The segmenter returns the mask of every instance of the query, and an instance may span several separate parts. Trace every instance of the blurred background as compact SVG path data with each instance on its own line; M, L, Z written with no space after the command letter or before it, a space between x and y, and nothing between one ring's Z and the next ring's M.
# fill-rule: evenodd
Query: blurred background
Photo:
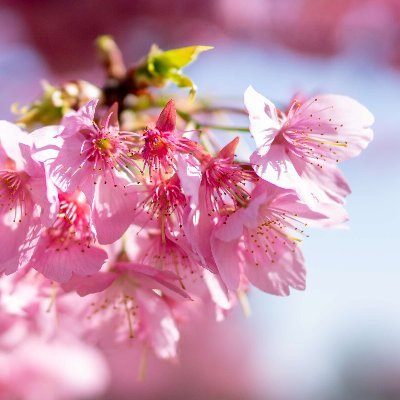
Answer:
M225 102L240 102L249 83L266 96L278 102L287 102L295 92L345 94L353 97L368 107L376 117L375 140L359 158L341 165L354 193L348 199L351 229L332 231L310 231L311 238L303 245L308 267L308 289L285 298L272 297L253 290L250 295L251 317L247 319L238 309L224 323L214 324L199 320L197 326L186 329L180 348L180 362L174 365L149 359L146 380L142 383L136 379L136 360L141 357L135 349L102 354L111 378L103 392L96 394L96 399L221 399L311 400L400 400L400 232L400 0L394 0L150 0L76 1L28 0L1 0L0 5L0 118L16 119L9 110L12 103L27 104L41 93L40 80L44 78L55 84L75 77L100 84L104 76L95 56L94 41L98 35L106 33L113 35L122 48L127 62L131 63L146 54L151 44L156 43L164 49L196 44L215 46L215 50L203 54L187 71L199 87L199 95L212 97Z

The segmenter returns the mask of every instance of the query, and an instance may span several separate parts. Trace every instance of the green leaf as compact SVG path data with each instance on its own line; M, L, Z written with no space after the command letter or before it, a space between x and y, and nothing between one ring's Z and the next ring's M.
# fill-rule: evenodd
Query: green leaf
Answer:
M197 91L197 87L192 80L188 77L179 72L169 72L168 76L172 82L176 84L178 87L185 88L190 88L190 96L192 100L195 96Z
M200 53L214 48L210 46L193 46L163 51L157 45L153 45L150 50L149 54L146 61L145 70L141 69L143 68L138 69L136 78L141 80L148 81L148 84L158 87L163 86L171 81L179 87L191 89L190 95L194 98L197 88L190 78L182 73L182 68L194 61Z
M195 60L200 53L206 51L210 50L214 47L208 46L193 46L169 50L167 51L161 51L158 47L153 45L153 46L150 52L149 59L153 58L152 62L162 68L170 69L173 68L177 69L181 69Z

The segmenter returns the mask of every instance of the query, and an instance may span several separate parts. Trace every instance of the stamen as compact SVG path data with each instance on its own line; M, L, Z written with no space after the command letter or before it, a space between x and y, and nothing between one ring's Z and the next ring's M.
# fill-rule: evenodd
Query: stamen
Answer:
M307 225L297 218L297 214L292 215L270 206L266 212L263 222L257 227L255 231L247 229L245 232L244 250L249 254L254 261L255 266L260 266L266 256L272 264L277 261L276 256L279 256L278 252L280 251L278 246L284 246L294 253L296 250L297 243L303 241L291 232L295 232L305 236L304 231L295 226L299 224L305 226Z
M155 128L153 129L145 129L143 134L144 144L142 148L141 153L144 163L144 168L148 167L150 178L151 179L154 172L166 174L172 174L176 169L176 161L173 153L179 152L189 154L190 154L196 151L198 147L196 143L184 137L177 136L172 132L161 132Z
M132 132L118 131L108 125L112 114L111 112L108 116L104 126L99 126L93 120L91 129L83 129L79 132L85 137L81 147L80 154L85 157L80 163L79 168L83 168L88 162L93 172L101 172L105 182L107 182L107 176L110 175L115 187L115 174L114 169L123 171L136 180L136 178L130 169L136 169L141 170L135 160L130 156L133 144L131 140L139 135Z
M13 210L13 222L22 222L22 218L28 216L30 209L33 205L30 194L31 189L28 185L29 177L25 172L19 172L8 170L0 170L0 213L5 213Z
M328 106L318 110L314 110L311 114L307 114L307 110L319 99L315 98L314 102L310 102L307 106L303 106L295 100L288 113L288 118L284 124L281 133L286 140L289 146L289 150L309 164L322 168L324 163L331 162L339 162L337 155L333 148L344 148L348 147L348 142L340 139L338 135L339 129L343 128L343 124L337 124L332 122L332 118L322 118L321 113L328 110L332 110L333 106ZM323 139L324 136L331 136L333 134L336 140ZM292 117L297 122L291 121ZM334 132L329 133L332 128Z
M138 374L138 381L143 382L145 378L147 368L148 352L148 347L145 343L144 345L141 353L140 360Z
M251 197L250 192L245 187L246 184L255 180L255 176L252 172L244 170L241 165L233 163L233 160L229 159L213 158L205 169L203 181L206 187L206 202L209 212L221 212L222 208L231 207L235 209L246 206Z
M56 219L52 226L45 231L50 240L48 246L56 246L56 251L66 250L72 242L81 245L83 253L85 251L84 247L89 248L94 239L93 235L90 229L89 212L89 207L83 198L83 194L79 192L76 192L72 194L59 194L60 205L58 214Z
M129 297L128 296L124 294L123 297L123 301L126 314L129 328L129 338L134 338L133 324L131 318L131 311L128 306L127 302Z
M148 214L149 214L151 219L157 219L160 223L162 231L162 235L165 235L166 228L171 234L175 235L176 228L181 228L183 225L183 211L187 204L185 195L183 193L179 179L175 173L172 178L165 180L160 179L158 182L150 186L148 190L148 194L144 200L137 205L140 207Z

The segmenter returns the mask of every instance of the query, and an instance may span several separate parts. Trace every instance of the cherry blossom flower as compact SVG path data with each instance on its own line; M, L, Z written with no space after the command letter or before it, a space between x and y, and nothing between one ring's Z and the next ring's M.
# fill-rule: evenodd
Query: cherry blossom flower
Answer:
M199 310L198 312L205 313L214 314L217 319L222 319L227 311L231 309L235 303L235 297L229 294L219 275L211 272L202 265L200 257L193 252L191 244L186 236L181 235L177 237L162 236L160 230L152 230L147 231L147 235L142 234L139 238L130 230L126 239L127 247L127 251L132 259L137 259L141 262L163 271L170 271L177 275L181 288L185 290L193 300L191 310L195 308ZM184 308L188 308L188 302L182 303ZM136 245L132 245L136 239Z
M343 198L351 191L340 172L336 167L336 163L356 156L365 148L372 139L373 134L371 129L374 119L371 113L363 106L349 97L336 95L320 95L304 101L293 100L287 113L278 110L274 104L250 87L245 91L245 103L250 119L250 130L258 147L250 159L257 174L262 178L281 187L295 189L303 200L315 208L317 203L332 202L343 203Z
M205 151L199 155L200 161L200 169L197 165L190 169L185 169L184 165L178 171L182 184L183 190L190 200L190 210L186 209L184 219L184 230L193 251L198 255L201 265L215 274L218 272L210 247L210 237L215 226L221 221L226 219L226 214L231 212L241 207L246 207L251 197L251 192L255 183L259 179L249 164L239 163L234 162L235 151L239 142L238 136L225 146L214 156Z
M202 161L204 170L203 175L202 184L205 188L205 201L209 212L219 212L225 207L232 207L236 209L246 205L250 197L250 189L250 184L257 180L256 176L249 166L234 163L235 151L239 142L239 137L238 136L219 151L218 155L214 157L206 153ZM245 185L249 186L247 190Z
M0 234L2 238L2 249L0 253L0 271L9 274L26 265L35 247L41 227L45 225L49 226L54 219L57 207L57 192L55 186L47 179L44 167L31 158L31 151L32 143L28 134L15 125L5 121L0 121Z
M138 196L138 205L136 209L137 216L145 212L150 220L159 222L161 230L161 234L165 236L166 231L176 235L176 232L183 227L186 211L188 204L188 200L183 191L178 174L175 174L168 179L164 179L158 175L154 175L151 183L145 184L143 190ZM148 223L145 218L144 226Z
M305 288L305 275L304 260L298 245L304 232L304 227L308 220L323 220L325 216L310 210L305 204L300 201L294 191L280 188L265 182L261 181L252 193L252 198L247 207L239 209L228 217L224 223L220 223L215 229L211 241L212 251L219 271L223 280L230 290L238 289L243 276L253 285L266 292L278 295L289 295L290 287L301 290Z
M71 277L73 273L84 276L93 274L98 271L105 262L107 258L107 253L102 249L95 245L95 236L90 223L90 208L82 192L76 191L71 194L59 193L59 211L56 219L52 226L43 230L29 265L37 270L49 279L63 283L68 281Z
M104 346L108 343L125 343L131 339L136 337L146 345L151 347L159 358L176 358L176 346L179 339L179 332L171 308L170 301L190 298L176 283L179 278L173 273L169 271L161 271L143 264L119 261L110 264L111 270L104 272L100 272L90 277L81 278L75 277L63 288L67 290L76 290L80 296L91 295L92 305L86 314L88 326L92 326L95 341L100 341ZM99 330L103 331L101 336Z
M93 211L93 222L96 229L97 236L100 243L111 243L120 237L132 221L133 217L133 209L136 202L136 192L130 182L135 178L130 168L136 168L136 163L130 155L130 141L134 134L127 132L120 132L118 124L116 107L111 108L106 118L101 121L99 125L94 121L97 100L92 100L77 111L69 114L63 119L61 132L46 130L34 131L36 153L34 157L46 164L55 183L63 192L70 193L78 189L84 193Z
M191 155L198 150L198 144L190 139L183 137L181 133L176 130L176 111L174 101L170 100L162 111L156 123L155 127L149 127L145 129L143 134L144 144L141 150L141 155L143 159L145 168L148 167L151 178L154 172L170 174L177 170L177 158L178 154L182 154Z

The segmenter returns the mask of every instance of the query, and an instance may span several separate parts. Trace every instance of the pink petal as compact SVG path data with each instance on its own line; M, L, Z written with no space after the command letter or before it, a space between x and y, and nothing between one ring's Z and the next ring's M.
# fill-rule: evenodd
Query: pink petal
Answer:
M102 118L101 123L101 125L114 128L119 131L118 111L118 104L116 101L109 109L106 115Z
M57 157L62 146L64 141L60 136L61 131L62 133L63 127L61 126L47 126L33 131L30 135L32 139L33 143L32 147L33 151L32 157L36 162L44 163L47 168L52 164Z
M86 199L86 201L92 211L94 207L95 197L95 195L97 186L101 180L101 176L92 176L93 180L91 179L84 179L79 186L79 188L83 193Z
M197 205L199 201L199 191L202 178L202 174L199 161L192 155L188 154L176 153L177 168L177 172L183 191L186 196L190 198L192 205Z
M254 230L259 224L259 208L266 200L267 193L265 192L254 196L247 207L238 209L235 213L231 214L224 223L219 225L215 230L215 237L224 241L230 241L238 239L242 236L244 227L247 227Z
M236 150L239 143L239 137L235 137L234 139L225 146L219 151L218 156L220 158L227 158L234 157L235 153Z
M214 274L207 270L202 271L203 278L212 298L213 302L219 307L224 310L228 310L233 306L229 298L228 290L218 275Z
M274 143L271 147L267 155L261 155L257 150L251 155L250 160L256 173L263 179L280 187L285 188L292 188L296 187L299 181L299 175L287 153L284 145L275 145Z
M136 263L128 263L118 263L115 268L122 271L127 271L135 275L135 280L139 280L141 284L141 287L146 287L150 289L159 289L166 295L176 300L182 300L182 298L191 299L187 292L180 287L176 282L179 282L180 277L171 271L161 271L148 265Z
M250 159L253 164L253 167L256 173L265 180L279 187L283 188L296 190L301 200L305 202L312 208L317 207L318 197L312 192L316 189L320 191L312 180L306 180L302 178L302 174L305 168L307 168L307 163L302 160L287 153L284 145L272 145L268 155L261 157L255 151Z
M305 185L307 185L315 198L318 202L327 203L336 203L343 204L346 198L351 192L351 190L341 171L337 167L336 165L325 165L321 168L307 163L303 163L302 160L295 160L293 157L292 160L297 169L302 171L301 173L301 177Z
M164 109L162 111L156 123L156 129L157 129L161 132L174 132L176 125L176 112L174 100L170 99Z
M99 100L97 99L93 99L83 106L77 111L72 111L65 116L62 121L62 125L66 127L62 132L62 136L65 138L69 138L70 136L74 136L83 127L91 127L93 123L96 108Z
M28 263L34 251L40 236L40 223L37 219L31 218L22 218L22 222L13 224L14 212L12 211L4 215L0 215L1 220L0 225L1 248L0 255L0 273L10 274L23 267Z
M241 274L239 251L239 244L238 240L226 241L221 240L214 236L211 239L211 243L212 253L214 257L222 280L228 289L235 290L239 287Z
M245 92L244 97L245 106L249 114L250 122L250 130L257 146L258 152L261 156L265 156L268 153L270 146L281 127L281 124L278 118L277 110L274 104L270 101L254 90L251 85Z
M76 291L79 296L83 297L90 294L102 292L110 286L113 285L112 284L118 276L117 274L110 272L99 272L89 276L81 276L73 274L70 280L62 286L64 290L68 292L72 291Z
M283 246L281 249L276 249L280 257L272 264L267 258L261 265L256 265L249 258L244 264L244 273L250 282L261 290L268 293L281 296L286 296L290 294L290 287L299 290L305 290L305 284L306 272L304 266L304 260L300 251L296 248L294 253Z
M318 167L304 163L301 178L303 183L303 187L309 191L311 198L302 196L306 202L307 206L321 214L325 215L326 219L317 222L317 226L330 227L339 226L348 220L348 215L344 205L345 199L351 192L347 183L340 170L335 166L324 165L322 169ZM293 160L294 164L302 163L302 160ZM315 223L311 222L311 225L315 226Z
M40 218L42 223L47 227L51 226L55 219L59 208L58 193L56 188L50 179L46 180L44 175L43 177L32 177L29 181L29 185L31 189L31 197L34 203L40 206L41 210Z
M23 131L16 125L6 121L0 121L0 146L3 150L8 158L12 159L16 164L16 169L21 171L24 167L25 163L24 157L22 155L20 145L25 144L30 147L31 143L31 139L27 133Z
M42 240L40 246L35 253L32 261L30 265L49 279L62 283L67 282L71 277L73 272L78 275L91 275L99 271L107 258L107 253L100 248L94 247L89 248L81 246L76 243L71 243L67 250L58 250L53 246L47 246L47 240Z
M141 314L141 323L142 323L140 335L148 342L158 357L165 359L171 359L175 358L177 354L176 351L178 341L180 336L174 320L172 316L171 311L166 302L154 293L144 290L137 290L136 295L136 299L138 303Z
M76 135L70 137L64 141L58 155L50 165L49 168L51 176L55 183L63 192L67 192L69 193L74 191L82 185L84 181L88 180L93 184L96 178L95 177L90 163L84 163L82 167L81 166L85 156L80 154L81 150L82 140Z
M205 202L200 202L199 207L191 210L187 209L187 214L184 219L184 231L187 238L192 247L192 251L199 257L201 264L212 272L217 272L214 260L211 250L210 242L210 238L215 225L215 224L212 218L208 216L208 213L205 207ZM200 187L200 198L202 197L201 193L202 189Z
M350 97L337 95L321 95L309 100L300 107L289 121L289 126L305 126L312 131L310 137L332 143L332 145L324 145L331 148L334 153L333 162L337 160L342 161L356 156L366 147L373 137L373 133L371 126L374 121L374 117L368 109ZM347 145L334 145L337 141Z
M96 230L98 241L102 244L107 244L112 243L122 236L134 219L134 210L137 205L137 193L134 186L124 187L130 183L123 178L115 176L115 182L109 181L105 185L102 179L97 182L94 200L93 217L93 221Z
M326 210L323 203L318 203L316 210L311 210L309 206L300 199L295 191L289 190L284 190L280 189L281 193L276 195L269 204L269 209L272 211L277 211L281 215L289 214L296 217L296 219L301 220L306 223L315 226L324 226L327 222L328 217L322 210ZM340 220L341 224L345 220Z

